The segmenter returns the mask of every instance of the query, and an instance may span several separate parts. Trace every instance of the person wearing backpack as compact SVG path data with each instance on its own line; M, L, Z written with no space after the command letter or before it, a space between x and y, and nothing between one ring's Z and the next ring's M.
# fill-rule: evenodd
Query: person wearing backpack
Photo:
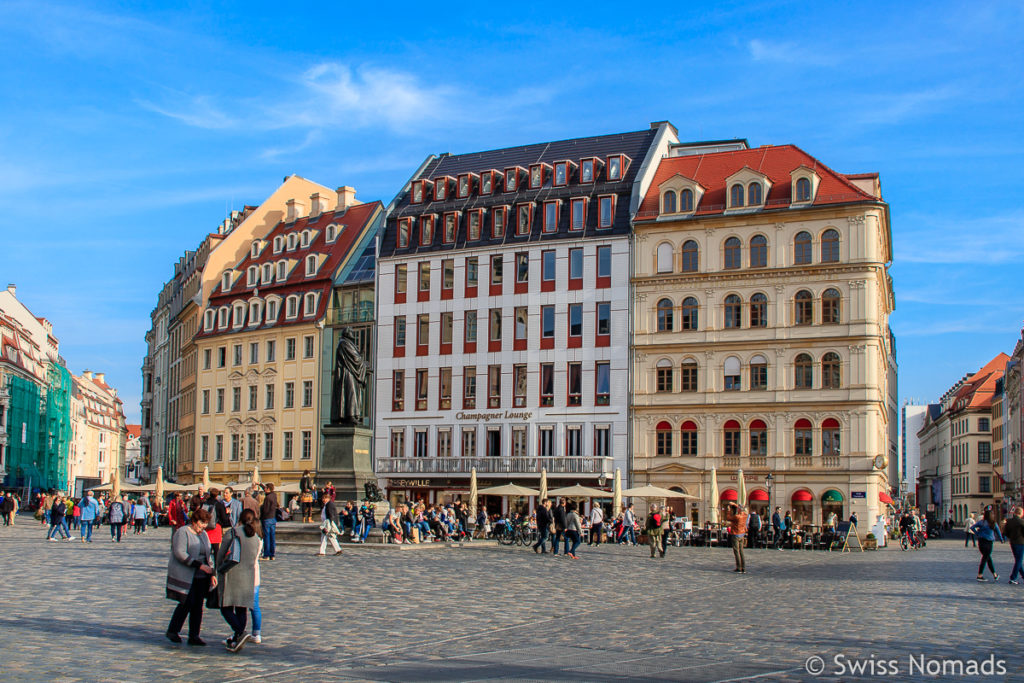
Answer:
M650 550L650 557L655 559L656 551L660 544L662 533L662 517L657 505L652 505L645 524L645 530Z
M81 540L83 543L92 542L92 532L94 523L96 523L99 513L99 507L91 490L87 492L86 497L80 500L78 506L80 510Z
M110 505L108 510L111 542L121 542L123 527L124 522L127 516L127 512L125 504L122 500L114 500Z
M260 525L251 511L246 510L241 514L239 525L227 529L217 556L218 577L217 588L221 614L225 621L232 629L232 635L224 641L228 651L236 653L251 639L260 632L261 625L255 617L253 621L253 635L246 632L248 610L254 611L254 618L258 613L257 593L259 582L258 562L262 544Z
M751 510L748 517L747 525L749 536L748 543L748 547L752 549L756 548L759 541L760 532L762 527L762 521L759 514L755 510Z

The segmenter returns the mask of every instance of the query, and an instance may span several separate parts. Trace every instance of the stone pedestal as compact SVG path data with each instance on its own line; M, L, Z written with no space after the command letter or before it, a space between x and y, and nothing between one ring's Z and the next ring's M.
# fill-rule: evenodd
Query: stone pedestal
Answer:
M371 459L372 430L358 425L327 425L322 428L324 443L318 474L318 485L323 487L329 480L336 487L338 501L361 500L365 497L364 484L371 481L376 482Z

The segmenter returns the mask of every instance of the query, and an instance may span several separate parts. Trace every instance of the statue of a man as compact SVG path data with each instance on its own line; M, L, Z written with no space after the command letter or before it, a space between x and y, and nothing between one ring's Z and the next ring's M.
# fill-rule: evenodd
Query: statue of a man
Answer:
M366 380L366 364L357 345L354 332L346 326L341 332L336 351L332 393L332 423L359 423L362 418L362 398Z

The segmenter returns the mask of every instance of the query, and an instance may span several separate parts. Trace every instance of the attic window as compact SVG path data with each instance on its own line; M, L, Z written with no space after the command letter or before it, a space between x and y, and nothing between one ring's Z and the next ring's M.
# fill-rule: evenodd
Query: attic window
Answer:
M254 258L258 257L261 250L261 245L259 240L254 240L251 246L251 257Z
M266 317L266 322L269 324L275 322L278 316L278 312L279 300L275 299L267 300Z
M227 327L228 323L228 319L229 311L228 307L223 307L218 310L218 327L222 329Z
M215 314L213 310L209 309L204 313L204 331L211 331L213 328L215 320Z
M554 175L553 184L556 186L562 186L567 185L569 172L568 162L559 162L554 165Z
M608 157L607 174L607 179L610 181L614 181L621 180L622 176L623 158L621 155L616 155Z
M409 245L409 240L412 222L412 218L402 218L398 220L397 239L397 244L398 248L407 248Z
M510 168L505 170L505 192L515 192L518 188L518 168Z
M445 177L435 179L434 190L434 201L444 201L447 199L448 179Z
M338 226L335 224L331 224L327 226L325 239L327 243L333 243L337 237L339 233Z
M748 185L747 192L747 202L749 206L760 206L763 202L763 195L761 182L753 182Z
M421 246L424 246L432 244L433 234L433 216L430 215L420 217L420 237L419 242Z
M317 269L317 256L312 254L306 257L306 276L311 276L315 274Z
M296 247L296 233L290 233L287 237L287 250L294 250Z
M301 234L301 247L304 248L308 247L310 243L310 230L303 230Z
M444 219L443 234L442 238L444 243L452 243L455 241L458 223L458 214L455 212L445 213Z
M310 316L316 314L317 302L317 293L308 293L305 295L304 308L304 316Z
M507 220L507 208L503 206L499 207L495 207L492 212L492 238L499 239L504 237Z
M580 173L580 182L585 183L594 182L594 163L595 165L594 159L590 158L581 160Z
M479 188L479 195L490 195L493 191L494 175L494 171L485 171L480 175Z
M738 183L731 186L730 191L730 197L729 204L730 208L738 208L744 206L744 186Z
M411 203L416 204L424 203L424 192L423 181L416 180L412 184L412 196Z
M574 231L578 231L584 228L586 220L586 200L583 198L573 198L570 203L570 230Z
M811 200L811 181L807 178L799 178L796 183L795 202L807 202Z
M279 282L283 282L287 276L287 261L282 260L278 262L277 267L277 278Z
M253 287L258 284L259 270L257 266L253 265L247 269L247 287Z
M245 305L238 303L233 306L233 327L240 327L243 325L245 317Z
M482 217L483 210L478 209L470 211L468 218L468 240L480 240Z
M679 195L679 212L691 212L694 208L694 194L692 190L688 189L683 189Z
M529 177L531 189L538 189L543 185L544 175L543 165L539 164L535 164L530 167L530 173Z
M267 263L262 266L262 273L261 284L267 285L271 283L273 278L273 267L271 263Z
M284 239L279 235L274 237L274 245L273 249L275 255L281 252L284 246Z
M223 274L222 279L221 287L222 291L226 291L230 290L232 282L231 272L230 271Z
M465 198L469 196L471 183L469 174L461 174L458 179L458 198Z

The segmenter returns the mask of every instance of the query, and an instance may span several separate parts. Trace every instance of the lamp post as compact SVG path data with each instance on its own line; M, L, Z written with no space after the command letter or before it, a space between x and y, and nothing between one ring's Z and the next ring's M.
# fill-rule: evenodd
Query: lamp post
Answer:
M768 495L768 508L767 515L770 520L770 516L772 513L772 489L774 481L774 476L770 471L765 478L765 484Z

